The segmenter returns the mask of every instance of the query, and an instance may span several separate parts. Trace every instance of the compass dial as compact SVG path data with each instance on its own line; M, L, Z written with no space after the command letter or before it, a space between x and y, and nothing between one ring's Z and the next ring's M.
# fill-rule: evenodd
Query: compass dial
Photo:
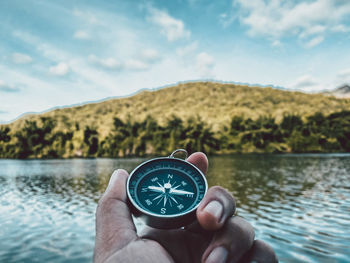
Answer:
M160 218L165 218L180 217L195 211L207 190L207 183L205 178L201 171L196 167L188 162L181 159L165 157L153 159L142 164L135 169L130 175L127 186L129 199L134 207L142 214Z

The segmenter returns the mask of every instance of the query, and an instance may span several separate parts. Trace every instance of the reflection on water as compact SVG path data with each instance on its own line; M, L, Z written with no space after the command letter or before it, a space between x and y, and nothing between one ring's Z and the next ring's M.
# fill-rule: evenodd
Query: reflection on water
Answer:
M234 155L211 157L208 179L210 185L221 185L233 193L237 200L239 214L251 222L255 228L257 238L267 241L275 248L281 262L349 262L350 232L345 230L349 227L350 203L346 201L350 199L350 155ZM20 161L14 160L0 160L0 262L91 262L94 241L94 215L97 202L106 187L110 175L115 168L123 168L130 171L140 163L143 159L133 159L43 160Z

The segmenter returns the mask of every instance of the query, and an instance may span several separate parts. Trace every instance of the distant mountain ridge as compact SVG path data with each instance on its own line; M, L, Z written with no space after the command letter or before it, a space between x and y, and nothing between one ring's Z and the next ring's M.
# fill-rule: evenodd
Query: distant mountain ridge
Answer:
M331 92L332 94L333 95L339 98L350 98L350 85L346 84L342 86L337 88L333 91Z
M325 114L343 110L350 110L350 100L337 98L320 94L309 94L293 91L294 92L268 87L261 87L213 82L189 82L154 90L143 90L129 97L115 98L109 99L99 102L66 108L60 108L44 113L26 115L8 125L13 130L21 129L26 120L36 120L42 117L52 117L57 123L57 129L64 130L70 130L74 125L96 127L101 135L106 135L113 126L113 118L117 116L122 119L130 118L134 120L142 120L149 115L161 123L165 121L173 115L177 116L183 119L187 119L193 116L198 116L214 127L216 130L229 122L233 116L242 116L255 119L261 116L272 116L278 121L287 113L297 114L301 116L307 116L317 112ZM350 86L343 86L340 91L348 92Z

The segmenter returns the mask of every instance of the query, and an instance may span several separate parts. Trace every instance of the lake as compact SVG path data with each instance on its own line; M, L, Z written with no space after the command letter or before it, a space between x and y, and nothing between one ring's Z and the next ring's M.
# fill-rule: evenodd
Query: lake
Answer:
M292 155L242 155L214 156L209 158L210 165L208 175L209 185L221 185L233 193L237 200L238 214L248 220L255 228L257 238L267 241L273 246L281 262L350 262L350 154L316 154ZM95 211L97 203L105 188L114 169L123 168L130 171L145 159L139 158L122 159L19 160L0 160L0 262L91 262L93 252L95 229Z

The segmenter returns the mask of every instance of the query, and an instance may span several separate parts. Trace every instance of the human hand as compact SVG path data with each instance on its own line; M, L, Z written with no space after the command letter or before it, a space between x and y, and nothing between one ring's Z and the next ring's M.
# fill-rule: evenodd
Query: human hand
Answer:
M222 188L217 186L211 187L197 209L197 222L184 229L166 230L155 229L146 226L138 236L127 204L126 185L128 174L125 170L117 170L112 175L108 186L98 205L96 215L96 236L94 258L94 263L107 262L140 262L144 263L193 262L219 263L224 262L278 262L272 247L260 240L254 240L254 231L251 225L239 216L232 217L235 211L235 201L231 194ZM186 160L197 166L205 175L208 168L208 159L203 153L194 153Z

